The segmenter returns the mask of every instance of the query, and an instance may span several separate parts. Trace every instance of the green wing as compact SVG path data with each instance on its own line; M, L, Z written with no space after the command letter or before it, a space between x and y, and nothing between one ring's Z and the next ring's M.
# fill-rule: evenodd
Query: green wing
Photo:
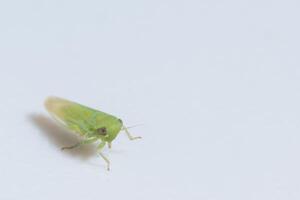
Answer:
M103 112L84 106L80 104L56 97L49 97L45 102L45 106L50 114L57 120L69 129L81 135L88 135L93 133L97 128L101 127L101 124L110 119L115 117Z

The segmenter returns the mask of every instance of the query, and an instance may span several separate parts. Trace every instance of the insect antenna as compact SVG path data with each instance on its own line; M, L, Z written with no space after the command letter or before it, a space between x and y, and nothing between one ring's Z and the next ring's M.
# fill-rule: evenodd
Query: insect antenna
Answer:
M124 130L133 128L144 125L145 124L138 124L131 126L127 127L123 126L121 130Z

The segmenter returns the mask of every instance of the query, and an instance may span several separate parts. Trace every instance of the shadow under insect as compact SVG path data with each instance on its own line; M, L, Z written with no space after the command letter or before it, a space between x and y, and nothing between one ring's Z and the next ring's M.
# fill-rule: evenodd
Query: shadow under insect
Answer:
M30 114L30 119L34 125L35 125L41 130L41 134L42 134L47 137L48 140L56 146L59 151L62 147L69 146L73 145L81 141L77 135L76 134L69 131L59 125L54 121L50 118L43 115L37 114L32 114L31 116ZM77 156L83 159L87 159L89 157L94 156L97 150L96 149L96 145L90 144L88 145L83 145L77 148L75 148L71 150L68 150L60 151L64 154L72 155L73 156Z

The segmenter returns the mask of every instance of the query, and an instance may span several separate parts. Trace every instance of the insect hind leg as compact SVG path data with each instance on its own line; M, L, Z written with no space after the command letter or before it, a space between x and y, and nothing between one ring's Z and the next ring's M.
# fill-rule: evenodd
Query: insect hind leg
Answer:
M81 144L81 142L79 142L71 146L62 147L61 150L72 149L80 146Z
M82 146L80 145L89 144L94 142L98 139L96 138L89 138L87 139L86 139L71 146L62 147L61 150L65 150L68 149L68 150L76 148Z

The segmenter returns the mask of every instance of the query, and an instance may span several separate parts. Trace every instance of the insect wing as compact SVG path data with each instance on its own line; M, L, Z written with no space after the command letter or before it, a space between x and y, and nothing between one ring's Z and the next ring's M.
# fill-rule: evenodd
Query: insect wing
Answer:
M74 102L57 97L49 97L45 102L45 106L48 111L53 117L55 119L69 129L82 135L86 134L87 133L94 128L97 119L108 116L107 114L82 105Z

